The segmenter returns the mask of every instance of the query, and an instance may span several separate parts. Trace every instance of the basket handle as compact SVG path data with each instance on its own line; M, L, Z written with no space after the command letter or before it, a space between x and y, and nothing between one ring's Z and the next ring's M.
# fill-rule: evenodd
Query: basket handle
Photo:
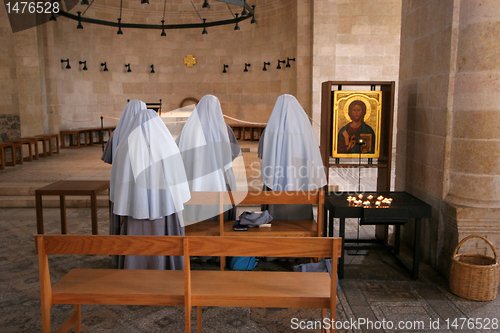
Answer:
M454 257L456 256L459 249L463 244L466 241L472 238L479 238L485 241L490 246L493 251L494 255L494 259L497 265L499 263L498 259L498 255L496 250L493 244L486 238L482 236L473 234L468 236L462 240L460 241L455 250L452 257Z

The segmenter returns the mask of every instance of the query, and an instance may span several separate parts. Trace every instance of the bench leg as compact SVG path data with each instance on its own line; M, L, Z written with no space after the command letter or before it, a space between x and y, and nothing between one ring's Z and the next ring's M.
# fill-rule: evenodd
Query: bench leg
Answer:
M224 270L226 266L226 258L225 256L221 256L220 259L220 270L223 271L224 271Z
M75 327L74 331L76 332L74 333L80 333L82 328L81 317L81 305L79 304L74 304L74 313L76 317L75 320L76 320L74 325Z
M66 196L62 195L60 197L60 208L61 226L61 234L67 234L67 230L66 213L65 197Z
M2 146L0 149L0 170L6 169L5 168L5 162L6 158L4 149Z
M329 318L327 316L327 310L328 309L324 308L322 310L322 323L325 318ZM323 333L330 332L330 330L325 329L325 328L322 324L321 331Z
M197 332L200 333L202 332L202 308L201 306L197 306Z
M75 333L80 333L81 331L81 305L79 304L74 304L74 310L69 318L60 326L56 332L57 333L67 332L71 329L70 328L74 326L75 328Z
M50 308L50 304L44 304L43 300L42 303L41 309L42 315L42 329L43 333L51 333L51 327Z

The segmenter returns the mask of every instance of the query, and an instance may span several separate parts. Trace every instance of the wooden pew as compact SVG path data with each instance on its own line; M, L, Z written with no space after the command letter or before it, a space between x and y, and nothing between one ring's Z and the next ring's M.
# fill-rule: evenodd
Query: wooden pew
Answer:
M324 194L324 190L316 190L314 191L261 191L239 192L191 192L191 200L186 203L186 205L194 204L219 205L219 221L205 221L192 224L186 226L185 231L186 235L191 236L224 236L247 237L259 236L260 237L322 237ZM223 206L235 204L242 205L259 206L263 204L312 204L317 206L317 220L272 220L270 228L250 228L246 231L233 231L234 220L224 221L224 217ZM225 266L225 259L221 256L221 271ZM186 225L190 222L185 221Z
M199 333L202 331L201 312L201 306L250 307L301 308L315 308L322 309L322 316L326 318L326 309L330 310L330 320L335 320L336 316L337 266L337 261L341 254L341 238L311 237L303 237L299 238L291 237L239 237L221 236L217 237L201 236L199 237L189 237L189 255L198 256L251 256L274 257L323 257L332 258L332 278L326 273L279 272L267 271L191 271L192 295L191 306L197 306L197 328Z
M334 320L336 316L337 260L341 254L341 238L272 238L211 237L159 236L112 236L36 235L35 239L38 252L43 332L51 332L50 309L56 304L73 304L74 311L57 332L67 332L73 325L77 333L81 331L81 304L162 305L185 306L185 332L191 332L191 308L197 306L197 330L201 333L201 306L265 307L302 308L321 308L323 317L330 309L330 319ZM239 256L310 257L332 257L332 279L325 273L275 272L257 271L242 272L230 271L190 271L190 255ZM48 254L99 255L184 255L184 271L93 269L73 269L52 286L50 278Z

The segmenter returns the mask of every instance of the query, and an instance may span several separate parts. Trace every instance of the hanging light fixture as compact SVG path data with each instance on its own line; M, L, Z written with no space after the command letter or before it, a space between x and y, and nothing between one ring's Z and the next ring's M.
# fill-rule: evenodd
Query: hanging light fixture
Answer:
M78 21L78 29L83 29L82 23L95 24L115 27L118 29L117 34L122 35L122 25L127 28L146 29L157 29L162 31L160 36L166 36L165 29L201 28L203 34L208 33L207 28L209 27L225 25L235 23L234 30L240 30L239 22L247 19L251 19L251 23L256 23L255 16L255 7L253 4L250 8L247 4L246 0L217 0L217 1L238 6L243 8L241 14L231 13L232 19L223 19L215 21L204 22L196 9L196 12L200 19L199 23L193 23L171 24L165 25L165 22L161 24L149 24L122 22L122 18L123 0L120 0L120 12L118 22L88 18L84 16L88 8L90 8L95 0L90 1L86 0L78 0L84 5L86 1L90 3L85 11L79 15L69 13L61 9L57 14L73 20ZM204 0L202 7L205 8L210 8L209 0ZM50 20L56 20L56 17L53 12L50 17ZM165 21L165 13L166 1L165 1L163 21ZM140 0L144 4L149 3L149 0Z
M77 29L83 29L83 27L81 23L81 12L79 11L77 12L78 16L78 22Z
M165 21L165 16L166 4L166 0L164 2L163 17L161 22L162 30L161 36L163 37L166 36L164 23Z
M160 21L162 22L162 31L161 36L166 36L166 34L164 28L164 20Z
M236 24L234 28L234 30L240 31L238 30L240 30L239 24L238 26L238 21L236 21ZM240 14L236 13L235 12L235 16L236 20L238 19L238 15Z
M117 33L118 35L122 35L123 33L121 29L121 18L118 18L118 29Z
M249 14L248 13L246 9L246 0L244 0L243 3L243 9L241 15L241 16L245 16Z
M118 19L118 29L117 33L118 35L122 35L123 33L121 29L121 25L122 9L122 4L123 0L120 0L120 17Z
M208 33L205 26L203 28L202 34L208 34ZM206 19L204 17L203 21L204 25L206 23Z

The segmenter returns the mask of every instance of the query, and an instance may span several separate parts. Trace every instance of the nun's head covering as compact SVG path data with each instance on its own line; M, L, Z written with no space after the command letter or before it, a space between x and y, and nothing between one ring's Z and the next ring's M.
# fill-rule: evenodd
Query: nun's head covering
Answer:
M219 100L214 95L205 95L198 103L183 128L176 141L183 159L189 184L191 191L212 191L216 192L227 191L236 191L236 182L240 191L246 191L246 174L243 175L244 181L235 179L232 168L234 159L242 154L236 139L232 140L229 134L230 128L225 124ZM197 208L197 212L190 216L190 221L201 221L218 215L218 207L214 212L207 208L203 210L200 206L188 207L192 210ZM245 184L241 189L240 184Z
M113 133L112 144L112 154L114 155L119 144L125 133L128 133L131 124L134 117L138 112L142 110L147 109L147 107L145 103L139 100L130 100L127 104Z
M115 215L130 216L136 219L146 219L153 220L179 212L184 208L183 204L190 199L190 195L182 159L177 146L168 130L154 110L141 110L131 121L129 131L123 134L115 154L111 172L110 199L114 204L114 211Z
M229 140L228 127L224 120L219 100L214 95L206 95L199 102L184 126L176 141L179 147L186 169L186 174L192 191L226 191L226 181L223 173L232 168L233 155L232 145L238 145L237 142L233 143Z
M291 95L286 94L278 97L264 133L261 154L262 158L261 177L265 185L275 191L308 191L318 189L327 184L325 171L316 137L307 115L295 97Z

